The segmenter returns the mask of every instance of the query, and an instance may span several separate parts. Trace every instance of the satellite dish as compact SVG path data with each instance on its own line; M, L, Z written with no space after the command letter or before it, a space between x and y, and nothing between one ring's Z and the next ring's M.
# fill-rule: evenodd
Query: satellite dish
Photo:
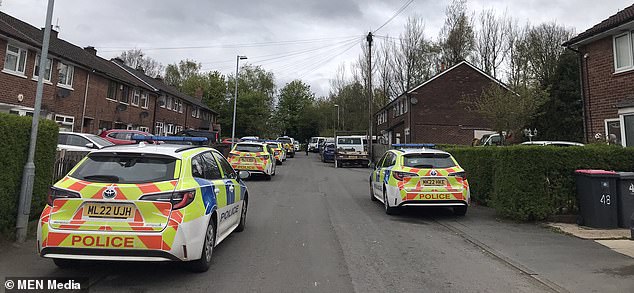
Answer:
M418 99L416 97L412 97L411 96L410 101L412 105L416 105L418 103Z

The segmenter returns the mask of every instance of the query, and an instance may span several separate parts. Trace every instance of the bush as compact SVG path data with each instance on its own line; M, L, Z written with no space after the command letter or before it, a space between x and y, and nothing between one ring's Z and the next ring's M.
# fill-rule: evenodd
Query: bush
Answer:
M524 146L477 148L459 148L449 150L456 158L467 173L474 200L490 205L500 214L518 220L540 220L552 215L573 213L577 211L576 191L574 171L578 169L601 169L623 171L634 171L634 149L609 146L594 146L560 148L556 147Z
M23 169L27 159L31 125L32 121L30 117L20 117L15 115L0 113L0 155L3 159L2 168L0 175L0 235L12 235L15 230L16 219ZM39 125L38 137L35 156L35 179L33 189L33 199L31 207L31 218L37 218L45 205L47 190L51 184L53 167L55 160L58 131L58 126L51 120L42 120Z

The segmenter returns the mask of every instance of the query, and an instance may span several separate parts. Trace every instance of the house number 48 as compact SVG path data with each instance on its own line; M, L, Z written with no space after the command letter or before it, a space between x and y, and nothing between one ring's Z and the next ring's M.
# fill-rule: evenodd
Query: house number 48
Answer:
M609 195L604 194L601 199L600 202L605 205L609 205L611 204L610 199L610 195L608 194Z

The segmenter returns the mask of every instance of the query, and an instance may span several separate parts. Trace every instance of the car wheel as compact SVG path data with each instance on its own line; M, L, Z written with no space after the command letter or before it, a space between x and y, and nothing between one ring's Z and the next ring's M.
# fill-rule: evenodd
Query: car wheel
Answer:
M379 200L375 197L373 187L371 182L370 184L370 197L372 201L376 201Z
M246 224L247 214L248 204L248 200L246 197L243 202L241 216L239 224L236 229L237 232L241 232L244 231Z
M209 268L211 264L212 256L216 238L216 228L213 220L210 220L205 235L205 239L203 243L201 258L197 260L192 261L188 263L188 267L191 271L196 272L206 272Z
M387 193L385 188L384 187L383 194L383 199L384 203L385 213L389 215L393 215L397 213L397 207L390 207L387 197Z
M79 262L78 260L66 259L54 258L53 261L56 266L62 269L65 269L74 268L78 266Z
M265 180L267 181L271 181L272 177L271 175L267 174L265 174Z
M459 207L454 207L453 210L454 214L458 216L465 216L467 212L468 207L466 206L461 206Z

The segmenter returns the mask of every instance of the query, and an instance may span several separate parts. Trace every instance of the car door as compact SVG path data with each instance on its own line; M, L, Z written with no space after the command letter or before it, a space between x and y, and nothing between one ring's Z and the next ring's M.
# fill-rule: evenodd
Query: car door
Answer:
M214 191L216 195L217 213L217 243L223 240L227 235L236 222L235 217L239 214L234 201L235 195L235 185L229 180L223 180L219 165L210 150L201 154L201 157L204 162L204 167L205 179L211 183L214 187Z
M377 183L377 190L381 195L383 191L383 186L387 185L391 171L391 167L395 165L396 159L396 155L392 152L388 152L379 171L379 175L378 177L379 179Z
M373 191L375 195L378 194L378 191L381 187L381 182L380 177L382 165L386 157L388 156L389 152L386 152L378 161L373 171L370 179L372 184Z
M85 146L91 142L87 139L81 136L74 134L67 134L66 136L65 146L64 148L69 151L81 151L88 152L93 150Z
M217 152L213 152L214 157L217 161L222 172L222 177L224 182L227 187L227 190L230 197L230 202L232 202L234 206L232 209L242 210L242 204L243 206L247 188L245 184L241 179L239 179L238 175L225 158L221 154ZM231 218L235 225L239 224L240 219L239 212Z

